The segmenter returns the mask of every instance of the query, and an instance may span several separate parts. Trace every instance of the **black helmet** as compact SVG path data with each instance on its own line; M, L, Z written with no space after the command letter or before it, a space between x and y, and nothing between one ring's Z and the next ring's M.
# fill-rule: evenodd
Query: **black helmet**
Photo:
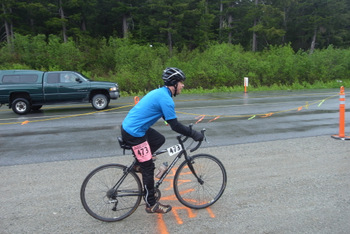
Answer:
M176 85L179 81L185 81L186 78L184 74L180 69L173 67L169 67L165 69L163 73L162 78L164 80L164 84L167 86L172 86Z

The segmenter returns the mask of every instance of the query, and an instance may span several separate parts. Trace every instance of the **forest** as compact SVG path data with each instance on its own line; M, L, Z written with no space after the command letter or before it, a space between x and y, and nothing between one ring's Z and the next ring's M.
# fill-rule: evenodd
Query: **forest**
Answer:
M136 92L142 90L149 90L161 84L160 77L164 68L168 66L177 66L187 74L186 87L203 89L241 85L244 76L248 76L252 86L291 85L296 84L304 86L317 82L326 83L350 79L350 1L346 0L239 0L235 1L223 0L0 0L0 69L76 70L92 78L119 82L125 92Z

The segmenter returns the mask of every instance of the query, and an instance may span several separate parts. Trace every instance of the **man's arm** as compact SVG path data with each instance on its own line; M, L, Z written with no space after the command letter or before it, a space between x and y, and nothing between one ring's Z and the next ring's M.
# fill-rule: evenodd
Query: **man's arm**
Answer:
M177 118L169 120L167 120L167 122L171 127L172 130L183 135L191 137L196 141L202 141L204 137L203 134L192 129L191 128L184 125L177 121Z

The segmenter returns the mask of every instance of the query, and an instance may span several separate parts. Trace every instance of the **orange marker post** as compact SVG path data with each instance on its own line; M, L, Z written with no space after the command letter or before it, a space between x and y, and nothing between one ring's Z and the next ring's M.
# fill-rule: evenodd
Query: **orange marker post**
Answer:
M135 96L134 99L134 104L136 105L139 101L140 100L138 96Z
M339 134L337 135L332 135L332 138L336 139L345 140L350 140L350 138L349 136L345 136L345 95L344 88L343 85L340 89L339 98L340 103L339 108Z
M247 93L248 81L248 77L244 77L244 93Z

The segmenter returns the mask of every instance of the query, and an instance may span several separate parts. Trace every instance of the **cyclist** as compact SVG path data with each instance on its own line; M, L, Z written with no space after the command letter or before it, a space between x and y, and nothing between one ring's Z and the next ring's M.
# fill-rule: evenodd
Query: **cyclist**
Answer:
M171 210L171 206L162 204L156 201L155 197L154 182L154 171L155 167L152 158L152 154L162 146L165 141L165 137L151 127L158 120L162 117L171 127L171 129L183 135L191 137L196 141L202 141L204 137L202 133L196 131L178 122L175 111L175 105L172 98L181 93L184 86L185 76L183 72L179 69L174 67L169 67L164 70L162 77L164 83L163 87L153 90L146 95L131 109L122 123L121 132L123 140L132 147L139 164L145 193L146 208L146 212L151 213L166 213Z

